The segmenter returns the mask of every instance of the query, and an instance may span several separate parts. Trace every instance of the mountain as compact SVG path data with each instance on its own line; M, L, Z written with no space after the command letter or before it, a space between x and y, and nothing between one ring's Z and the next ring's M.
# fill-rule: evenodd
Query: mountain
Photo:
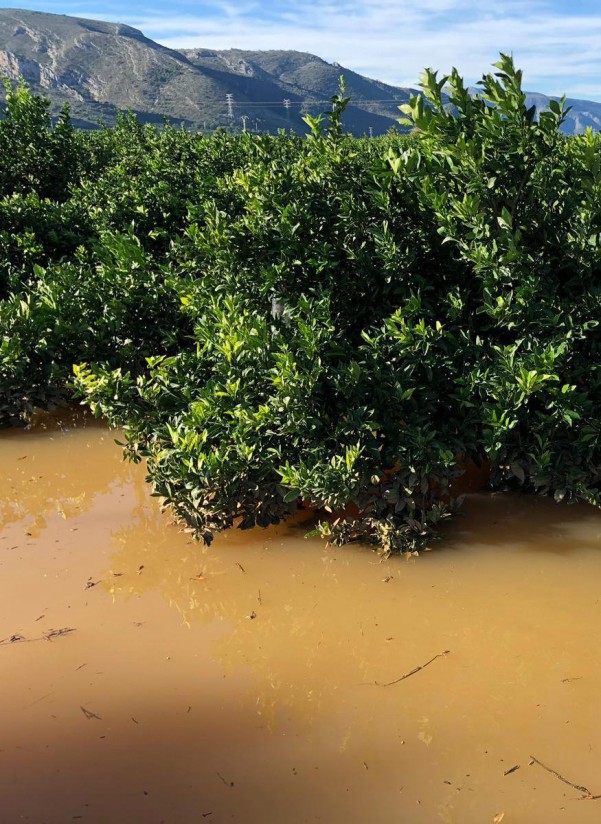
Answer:
M355 134L383 133L395 124L399 105L408 99L410 91L374 81L310 54L287 51L262 52L193 50L177 51L163 47L129 26L47 13L0 8L0 74L16 80L21 75L35 92L51 100L53 114L67 101L70 105L74 121L83 127L94 127L100 119L109 126L119 110L131 109L144 121L159 122L164 118L198 128L212 129L219 125L241 129L244 115L248 128L274 131L280 128L307 131L301 116L306 113L317 114L328 106L330 96L337 91L339 75L344 75L353 100L346 113L345 126ZM227 94L233 94L232 118L228 117Z
M306 130L300 116L307 112L316 114L327 108L330 98L338 92L340 75L343 75L351 102L345 114L345 127L356 134L368 134L371 127L374 134L385 133L396 122L399 115L398 107L408 99L415 90L397 87L364 77L335 63L330 63L310 53L283 50L263 51L188 49L180 52L202 71L228 85L235 98L237 110L252 113L260 100L268 102L271 115L284 111L286 115L286 126ZM284 109L284 100L289 102L289 109Z
M571 108L563 125L563 131L567 134L578 134L582 133L589 127L596 131L601 130L601 103L597 102L567 98L567 105ZM527 92L527 106L536 105L537 111L541 111L547 108L550 101L555 100L559 101L560 97L549 97L543 94Z
M218 126L274 131L281 128L306 132L302 117L305 113L317 114L328 107L330 97L337 92L340 74L344 76L351 102L345 114L344 127L355 134L383 134L398 121L398 108L416 90L393 86L369 78L308 53L284 50L263 51L190 49L177 51L165 47L144 36L139 30L128 26L56 14L0 8L0 74L15 80L22 75L34 92L49 98L54 115L68 102L76 125L94 129L100 121L111 126L120 110L133 110L142 121L160 123L164 118L193 128L210 130ZM571 110L564 128L567 133L580 133L588 126L601 129L601 103L570 99ZM534 93L528 95L530 104L544 109L551 98ZM226 95L232 95L231 109L226 102Z

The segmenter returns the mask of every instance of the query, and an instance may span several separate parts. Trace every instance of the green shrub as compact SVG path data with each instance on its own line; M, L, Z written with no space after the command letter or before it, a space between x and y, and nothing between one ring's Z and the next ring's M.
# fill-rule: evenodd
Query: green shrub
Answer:
M68 396L74 363L76 392L112 423L125 427L125 451L133 461L145 458L154 491L207 543L219 529L278 523L302 502L328 514L318 529L333 542L368 541L388 552L417 549L435 538L437 527L457 507L448 485L470 461L491 463L493 485L554 494L555 498L601 503L601 307L600 264L601 140L591 133L569 140L560 134L564 105L557 102L539 116L525 105L520 73L504 55L473 96L455 71L448 78L425 72L421 94L402 107L414 133L360 141L342 134L341 115L347 102L342 89L326 118L307 118L309 136L195 135L168 127L160 131L124 116L113 130L77 138L79 175L53 197L16 188L0 203L6 264L0 304L0 423L26 416L34 405L48 405Z
M81 248L72 261L33 267L36 278L27 289L0 302L0 425L27 418L35 406L46 407L69 400L72 365L81 359L98 359L113 368L123 367L135 373L143 368L150 352L176 350L191 331L190 325L180 312L176 294L169 284L163 267L152 258L134 235L103 232L93 257Z
M461 327L479 353L471 364L468 356L464 376L473 403L479 408L479 445L493 463L494 480L553 492L557 498L600 500L601 452L599 413L601 406L600 322L601 318L600 242L601 213L598 207L601 181L599 138L590 133L568 141L558 130L565 116L565 103L553 101L537 120L533 107L527 110L519 73L508 56L502 56L495 74L484 77L479 98L469 95L457 73L439 80L435 73L427 72L422 83L425 101L415 98L403 108L418 131L415 145L395 160L401 176L411 175L422 207L435 215L443 242L452 246L460 264L456 293Z
M14 193L27 194L34 192L41 197L61 201L67 199L70 185L77 179L80 160L80 140L70 121L68 106L63 109L56 123L52 124L49 112L49 102L43 98L33 95L22 80L16 87L7 79L4 83L6 99L3 110L0 114L0 156L4 160L0 166L0 197Z
M35 193L24 195L15 193L0 199L0 301L6 299L10 293L18 293L35 279L34 269L36 265L43 266L74 256L78 247L91 244L97 236L92 220L71 200L63 203L41 198Z
M459 342L442 330L439 321L426 326L420 311L427 299L430 310L436 303L437 282L455 263L440 244L434 223L423 219L410 186L395 179L368 143L361 146L341 134L338 123L345 101L337 97L324 135L314 121L312 138L297 145L295 157L259 140L248 164L222 179L218 202L210 201L173 247L171 257L184 312L195 320L196 348L174 357L151 359L149 375L137 377L91 365L77 369L77 384L95 410L127 428L128 453L134 458L145 457L155 489L207 542L216 529L278 522L303 499L333 512L351 506L359 517L339 523L331 540L364 537L392 550L418 546L432 536L432 527L447 515L447 506L432 501L433 478L441 494L456 473L456 454L471 436L468 413L449 418L443 387L458 395L452 380L463 356ZM425 389L433 380L432 365L438 357L436 388Z

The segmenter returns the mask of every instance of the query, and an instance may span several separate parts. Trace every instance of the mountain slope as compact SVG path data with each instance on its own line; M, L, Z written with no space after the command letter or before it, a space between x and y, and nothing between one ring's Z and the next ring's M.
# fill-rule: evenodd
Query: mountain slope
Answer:
M407 98L407 92L372 81L309 55L290 52L180 52L163 47L129 26L60 15L11 9L0 9L0 74L15 80L22 75L35 92L49 97L54 113L66 102L70 104L75 121L81 125L93 127L99 119L110 125L119 110L131 109L145 121L159 121L164 117L196 127L210 129L220 125L241 128L244 115L249 128L267 129L292 128L305 132L302 113L320 111L336 88L341 72L349 79L349 90L358 97L346 114L346 127L357 134L368 133L370 126L376 134L385 132L395 122L398 102L387 105L366 102L386 96L395 97L401 102ZM226 94L234 95L233 118L228 117ZM285 108L283 99L291 99L290 109Z
M188 49L180 53L205 72L216 72L225 81L226 76L235 89L253 101L260 100L269 101L271 111L282 111L285 98L291 102L287 119L296 127L300 123L299 113L306 112L317 113L326 107L331 96L337 93L340 75L344 76L351 102L346 113L346 127L358 134L368 133L371 126L375 134L387 131L399 117L398 106L407 101L413 90L391 86L362 76L337 64L331 64L314 55L302 52L281 50L263 51ZM236 102L236 109L242 111L245 104Z
M284 50L262 51L192 49L177 51L161 46L133 27L55 14L0 8L0 74L15 80L22 75L34 91L47 97L55 114L64 103L69 103L75 124L93 128L100 120L110 126L119 110L133 110L143 121L160 122L164 118L196 128L211 129L220 126L274 131L281 128L307 132L301 116L306 113L316 114L328 107L329 98L337 92L340 74L344 76L351 101L344 118L345 128L355 134L382 134L397 123L399 105L406 101L414 90L392 86L369 78L308 53ZM570 99L571 109L563 131L580 133L588 126L601 129L601 103ZM539 110L547 106L550 98L533 92L528 98ZM226 102L226 95L232 95L231 112Z
M225 121L225 94L230 90L219 79L199 70L182 54L159 45L131 27L51 14L2 8L0 12L0 73L14 79L22 75L35 91L46 95L56 108L68 101L78 121L94 125L99 115L110 123L117 110L132 109L146 120L159 120L164 116L198 126L213 126Z
M589 127L596 131L601 130L601 103L597 102L567 98L567 105L572 108L568 113L563 129L564 133L569 134L578 134L582 133ZM537 111L541 111L547 108L550 101L555 100L559 101L560 97L550 97L543 94L527 92L527 106L536 105Z

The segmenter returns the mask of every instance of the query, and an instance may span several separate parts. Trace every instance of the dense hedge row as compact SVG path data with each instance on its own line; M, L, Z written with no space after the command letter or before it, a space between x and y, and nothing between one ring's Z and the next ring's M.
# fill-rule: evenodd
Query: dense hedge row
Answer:
M127 429L126 451L135 461L144 456L155 491L207 542L217 529L277 522L302 501L339 514L320 528L334 541L369 539L391 552L423 546L455 504L447 486L469 460L492 462L492 482L601 504L601 141L592 134L566 139L559 132L564 110L558 103L538 118L525 105L520 72L503 56L495 74L483 77L479 98L469 95L455 71L449 78L426 72L421 96L402 108L415 134L360 141L341 134L340 116L346 101L338 95L325 123L308 117L309 137L197 136L167 128L157 131L125 117L116 128L89 135L73 132L66 116L52 127L43 106L22 88L10 94L8 114L0 124L0 143L20 157L19 137L48 147L36 173L16 165L11 183L1 182L0 421L11 421L66 394L74 363L76 389L97 412ZM69 153L69 167L60 167L61 151Z

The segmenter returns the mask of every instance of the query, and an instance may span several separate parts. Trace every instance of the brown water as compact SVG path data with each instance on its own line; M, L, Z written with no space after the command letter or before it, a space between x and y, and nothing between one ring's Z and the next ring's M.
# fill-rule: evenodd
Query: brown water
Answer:
M530 760L531 756L593 794L601 794L601 515L590 509L508 497L472 496L464 517L453 522L442 550L383 562L365 548L332 549L302 538L301 526L223 535L208 550L196 545L160 514L143 481L143 468L125 465L110 433L97 424L81 428L61 420L27 431L9 431L0 436L0 642L0 713L0 821L54 824L71 821L158 824L309 822L441 823L502 822L601 822L601 805ZM396 684L381 687L429 661L428 665ZM46 640L51 630L75 630Z

